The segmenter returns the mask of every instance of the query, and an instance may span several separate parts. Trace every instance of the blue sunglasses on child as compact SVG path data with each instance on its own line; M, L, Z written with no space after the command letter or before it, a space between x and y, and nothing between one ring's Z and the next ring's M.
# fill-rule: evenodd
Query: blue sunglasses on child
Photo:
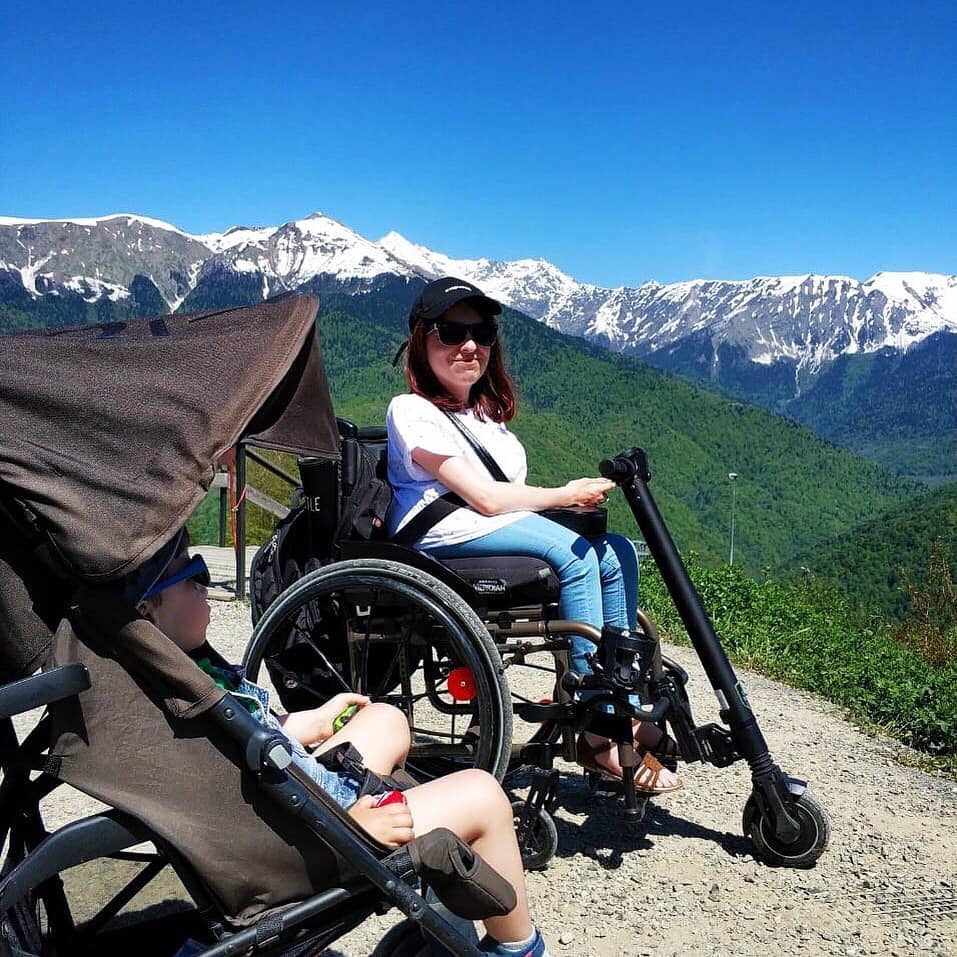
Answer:
M200 555L195 555L189 563L177 572L157 582L144 594L140 600L146 600L153 597L164 590L181 581L189 579L205 587L210 585L210 574L204 558Z

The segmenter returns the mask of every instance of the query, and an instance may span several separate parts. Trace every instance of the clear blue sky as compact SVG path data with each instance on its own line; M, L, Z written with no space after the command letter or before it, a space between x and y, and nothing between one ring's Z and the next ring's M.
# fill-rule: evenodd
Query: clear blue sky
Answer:
M0 40L0 214L47 218L131 211L164 219L196 233L241 224L276 224L320 209L374 240L390 229L453 256L545 257L580 280L608 285L814 271L865 277L882 268L957 272L957 6L953 3L684 3L667 12L650 3L247 3L6 3Z

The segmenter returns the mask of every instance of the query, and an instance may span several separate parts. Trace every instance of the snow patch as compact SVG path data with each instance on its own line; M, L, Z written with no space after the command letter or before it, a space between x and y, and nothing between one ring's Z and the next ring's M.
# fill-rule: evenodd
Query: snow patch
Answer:
M116 220L126 220L126 225L130 227L135 221L155 228L175 233L189 239L195 238L177 227L164 221L131 213L115 213L103 217L46 219L26 218L0 216L0 225L11 226L64 223L86 226L96 226Z

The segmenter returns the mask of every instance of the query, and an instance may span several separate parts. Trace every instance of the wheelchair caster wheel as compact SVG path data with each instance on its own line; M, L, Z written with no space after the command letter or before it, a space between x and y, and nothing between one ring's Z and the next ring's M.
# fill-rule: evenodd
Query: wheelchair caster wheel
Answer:
M583 772L586 785L589 791L594 794L611 795L620 795L622 791L621 783L609 777L596 771L588 770L584 770Z
M757 856L770 865L797 868L809 868L818 860L829 842L831 826L827 811L807 790L790 805L790 812L799 820L800 832L795 842L785 843L775 835L772 822L761 810L753 794L749 797L743 812L743 830L753 843Z
M639 824L643 822L649 801L649 797L639 797L637 800L637 805L635 809L631 810L625 806L622 812L626 824Z
M558 834L556 825L551 815L543 808L538 811L520 847L524 871L544 868L558 850ZM516 800L512 802L513 818L516 828L520 824L526 807L525 800Z

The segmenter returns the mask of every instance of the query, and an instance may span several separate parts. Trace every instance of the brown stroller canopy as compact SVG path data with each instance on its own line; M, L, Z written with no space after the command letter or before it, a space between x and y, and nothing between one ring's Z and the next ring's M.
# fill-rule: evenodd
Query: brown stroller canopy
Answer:
M296 296L232 310L160 317L74 329L0 337L0 490L30 507L69 571L86 582L113 581L137 568L173 537L210 487L216 461L240 439L267 448L338 459L338 434L315 329L318 301L312 296Z

